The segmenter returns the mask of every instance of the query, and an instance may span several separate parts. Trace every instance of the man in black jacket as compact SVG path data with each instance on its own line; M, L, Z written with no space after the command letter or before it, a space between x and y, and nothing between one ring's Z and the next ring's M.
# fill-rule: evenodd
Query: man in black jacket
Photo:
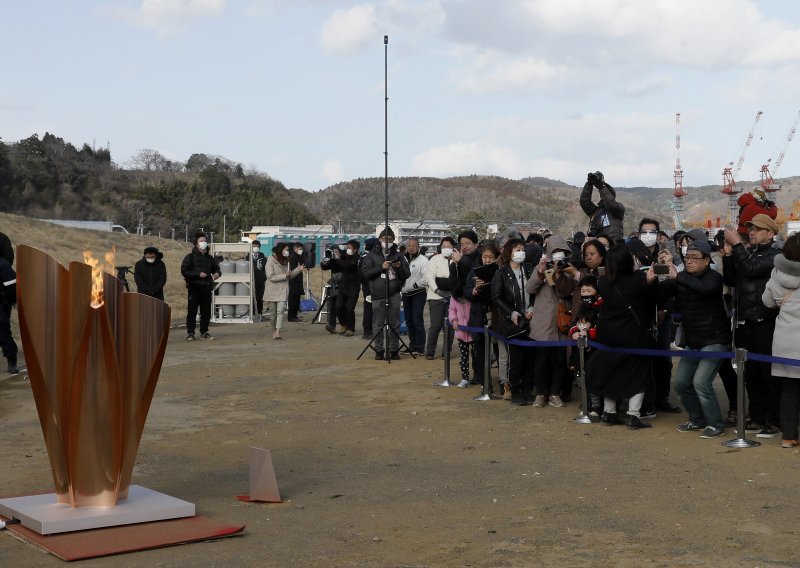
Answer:
M770 355L777 311L766 307L762 301L762 295L774 266L774 259L781 251L773 246L773 240L779 231L777 223L765 214L758 214L747 224L749 241L749 247L743 244L736 229L725 229L725 242L723 262L723 272L725 283L735 287L735 310L736 320L735 345L756 353ZM781 390L779 381L771 376L771 364L747 360L745 367L746 388L748 393L750 418L745 429L758 432L757 436L768 438L776 436L780 433L779 408Z
M400 255L394 242L395 236L392 230L387 227L378 235L381 243L375 246L369 254L365 256L361 264L361 272L369 283L373 312L373 329L376 333L373 346L376 352L375 359L379 360L385 357L383 330L386 321L392 329L389 334L388 341L389 359L399 359L400 295L404 282L411 275L405 256Z
M360 282L358 269L360 242L354 239L348 242L342 254L333 257L329 262L331 271L341 275L338 286L338 296L336 306L337 316L341 326L340 334L349 337L353 336L355 331L355 309L360 290Z
M163 291L167 280L167 274L166 267L163 261L163 254L155 246L147 246L143 252L143 258L136 262L134 266L134 278L137 288L137 292L164 301L164 295Z
M221 275L219 264L215 258L209 253L207 238L204 232L199 231L194 235L192 251L184 257L181 266L181 275L185 279L188 293L188 301L186 325L187 329L187 341L195 341L194 335L198 308L200 312L200 338L208 340L214 339L208 331L211 317L211 303L215 282Z
M613 187L606 183L601 172L590 173L580 196L580 205L584 212L590 219L589 236L594 237L604 235L613 243L624 239L623 221L626 208L616 200L616 193ZM599 203L595 204L592 200L593 187L598 190L600 198Z
M19 373L17 362L18 347L11 333L10 320L13 307L16 303L16 274L11 265L4 259L0 257L0 347L4 356L6 357L8 365L7 369L8 373L15 374Z
M295 276L289 278L288 289L288 322L299 322L303 320L299 316L301 298L304 294L304 276L302 271ZM289 268L291 272L300 265L307 266L305 249L302 242L295 242L292 247L292 252L289 259Z
M265 270L267 259L266 255L261 250L261 242L255 239L251 244L251 250L252 254L246 257L252 262L255 308L253 313L258 315L259 321L263 318L263 299L265 288L266 279L267 279Z

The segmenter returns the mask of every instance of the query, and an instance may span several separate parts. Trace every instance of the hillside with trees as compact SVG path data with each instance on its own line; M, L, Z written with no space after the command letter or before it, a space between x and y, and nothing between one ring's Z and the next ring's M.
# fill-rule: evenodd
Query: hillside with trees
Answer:
M198 227L221 234L224 219L228 229L235 231L257 224L299 225L318 222L318 218L310 212L278 181L261 172L244 170L241 165L218 156L193 153L185 163L169 161L155 150L140 150L124 170L115 163L108 149L95 149L84 143L80 149L47 132L40 140L37 134L9 145L0 141L0 211L38 218L94 220L111 220L132 230L143 219L146 233L168 236L174 231L181 235Z

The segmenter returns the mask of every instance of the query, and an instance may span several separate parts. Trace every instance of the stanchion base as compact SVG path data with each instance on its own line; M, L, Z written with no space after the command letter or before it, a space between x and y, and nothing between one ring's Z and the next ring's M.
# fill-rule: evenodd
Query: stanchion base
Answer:
M738 438L722 442L722 445L729 448L745 448L756 447L761 445L761 443L753 440Z
M491 396L487 394L483 394L478 396L473 397L473 400L478 401L485 401L492 400Z
M433 383L433 386L440 387L447 387L454 386L448 380L444 380L440 382Z
M584 414L582 414L572 420L575 422L581 424L591 424L593 423L590 417Z

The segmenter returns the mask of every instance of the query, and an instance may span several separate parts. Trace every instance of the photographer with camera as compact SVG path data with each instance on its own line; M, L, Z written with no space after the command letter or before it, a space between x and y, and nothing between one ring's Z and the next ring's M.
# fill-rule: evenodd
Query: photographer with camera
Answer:
M353 336L355 331L355 309L360 289L358 266L360 244L357 240L353 239L333 250L331 258L327 258L320 263L321 269L329 268L334 275L339 273L338 290L336 301L336 313L341 328L339 333L348 337Z
M533 297L535 303L530 328L530 338L536 341L552 341L565 340L573 321L572 308L572 298L576 283L574 276L578 273L570 264L568 259L571 251L564 238L558 235L552 235L547 241L545 252L525 286L525 291ZM571 377L568 373L566 347L544 347L536 349L534 379L535 397L533 407L542 407L548 402L550 406L559 407L565 406L561 396L569 399L571 392Z
M387 227L379 234L380 245L375 246L363 259L361 265L361 272L369 284L373 315L373 330L377 332L374 338L375 360L385 359L385 346L389 348L390 359L399 360L400 294L403 285L411 274L405 257L400 255L394 242L395 236L391 228ZM384 345L383 329L387 321L391 329L388 339L388 346Z
M588 236L593 237L604 235L613 243L624 240L623 223L625 208L621 203L617 202L615 189L605 182L603 174L599 171L589 174L580 196L580 203L581 207L590 220ZM595 204L592 200L593 189L597 189L600 197L599 203Z

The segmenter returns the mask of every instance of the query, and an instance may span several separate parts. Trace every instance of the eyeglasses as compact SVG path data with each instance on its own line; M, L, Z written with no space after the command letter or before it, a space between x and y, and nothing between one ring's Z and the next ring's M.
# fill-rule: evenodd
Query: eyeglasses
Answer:
M685 260L699 261L703 259L705 257L701 255L687 255L683 258L685 258Z

